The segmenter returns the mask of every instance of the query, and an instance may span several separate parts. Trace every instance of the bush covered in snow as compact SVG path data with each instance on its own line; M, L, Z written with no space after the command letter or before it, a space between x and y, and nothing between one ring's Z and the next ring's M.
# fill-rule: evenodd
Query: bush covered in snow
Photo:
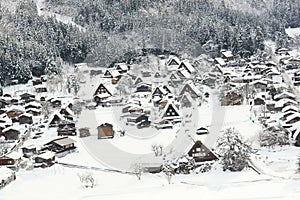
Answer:
M237 171L241 171L242 170L248 165L248 161L250 160L250 155L252 152L252 148L248 143L244 142L242 136L235 129L231 128L225 130L222 136L218 139L217 150L218 152L221 156L221 162L223 166L223 170Z
M281 145L280 146L291 144L290 143L287 131L282 127L281 126L277 126L275 127L271 127L267 128L260 133L259 138L260 145L263 147L273 147L277 145Z
M195 168L195 160L192 158L188 156L182 156L178 158L169 162L164 163L163 167L163 171L169 171L173 174L188 174L192 172Z

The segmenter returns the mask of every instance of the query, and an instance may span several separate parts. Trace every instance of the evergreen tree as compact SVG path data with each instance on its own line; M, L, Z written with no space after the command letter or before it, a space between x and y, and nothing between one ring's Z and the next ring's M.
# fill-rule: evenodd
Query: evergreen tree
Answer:
M240 171L247 167L250 160L250 156L252 152L252 149L250 145L243 141L243 139L241 135L235 129L231 128L225 130L222 136L218 139L217 144L217 150L218 152L221 156L221 162L223 166L223 170L238 171Z

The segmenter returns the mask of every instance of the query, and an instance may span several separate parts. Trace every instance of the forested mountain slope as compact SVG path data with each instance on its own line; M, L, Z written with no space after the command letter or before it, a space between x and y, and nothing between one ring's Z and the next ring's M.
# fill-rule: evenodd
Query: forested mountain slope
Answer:
M283 29L287 27L300 27L300 2L296 0L269 0L239 1L227 0L223 1L211 0L46 0L46 5L43 9L69 16L79 25L84 26L87 31L83 33L70 25L59 23L55 19L38 16L35 1L27 0L16 5L14 11L1 7L0 12L0 53L1 57L0 66L0 84L8 84L13 79L17 79L21 82L25 82L33 75L40 75L49 72L59 73L59 59L72 63L85 61L97 66L107 66L113 61L128 55L141 49L151 48L165 50L179 54L185 53L192 56L197 56L202 53L208 53L212 56L217 55L220 49L230 49L237 55L244 57L262 53L264 49L264 40L271 39L276 41L277 46L287 46L288 41Z

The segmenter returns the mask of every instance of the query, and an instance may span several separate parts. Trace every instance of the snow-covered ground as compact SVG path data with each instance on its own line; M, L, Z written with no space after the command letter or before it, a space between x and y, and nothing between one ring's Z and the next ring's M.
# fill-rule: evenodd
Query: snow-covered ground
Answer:
M36 169L33 171L21 171L18 175L17 180L0 191L0 200L12 199L16 200L27 199L33 200L46 199L68 199L93 200L100 199L104 200L119 199L129 200L138 199L183 199L199 197L201 199L221 200L266 199L281 199L285 200L295 199L299 199L300 195L299 185L300 180L275 178L263 175L259 175L252 171L248 170L234 173L224 172L218 169L203 174L183 175L176 175L172 178L170 186L163 174L143 174L140 181L134 175L130 175L96 171L90 171L96 180L96 186L93 188L85 188L79 180L78 175L87 171L87 170L68 168L58 165L54 165L53 167L45 169Z
M289 36L293 38L298 37L300 36L300 27L296 28L289 28L285 29L286 34Z
M294 199L300 198L300 190L298 189L300 182L297 164L299 149L295 147L277 147L273 149L261 148L252 158L253 166L260 171L261 175L250 169L240 172L223 172L220 165L216 163L211 172L186 175L175 175L169 184L164 174L143 174L140 181L135 175L106 171L110 169L116 169L132 173L134 164L141 163L162 163L164 159L172 159L186 153L192 142L191 138L195 140L200 139L207 147L215 148L217 138L222 130L233 127L241 133L246 140L253 142L257 139L258 133L262 128L256 120L250 105L221 107L218 98L218 94L216 90L207 89L210 95L206 102L199 106L181 111L184 116L191 115L184 119L183 123L173 129L158 130L152 127L140 130L133 126L126 127L120 118L121 107L99 107L95 110L84 109L78 119L77 128L84 127L90 127L91 136L86 138L72 137L76 142L77 151L62 158L57 158L57 162L70 164L79 166L72 168L58 164L46 169L36 169L29 171L22 169L17 173L17 179L0 191L0 200L13 199L86 199L90 200L99 199L159 199L168 198L172 199L193 198L197 197L205 199ZM115 87L109 81L97 76L91 79L85 74L86 83L83 83L78 95L82 99L91 99L96 88L100 82L106 81L106 85L113 91ZM117 134L113 139L97 140L97 126L104 122L113 123ZM57 137L56 129L47 129L40 138L33 140L27 140L24 145L37 144L44 144ZM87 173L92 173L97 182L94 188L85 188L79 179L78 174ZM164 148L164 156L155 157L151 149L152 144L161 144ZM21 91L31 91L31 87L24 86L13 86L4 88L4 92L14 93L17 89ZM201 126L210 128L208 136L197 136L194 131ZM126 130L125 136L120 137L118 130ZM61 96L61 93L51 95Z

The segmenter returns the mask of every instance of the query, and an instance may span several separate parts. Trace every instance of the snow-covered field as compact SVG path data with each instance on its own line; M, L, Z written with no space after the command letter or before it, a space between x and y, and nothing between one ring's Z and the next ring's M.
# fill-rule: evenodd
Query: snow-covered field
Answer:
M120 174L95 171L90 171L96 180L96 184L94 188L85 188L79 180L78 175L86 172L86 170L66 168L59 165L54 165L53 167L45 169L36 169L33 171L21 171L16 181L3 189L0 193L0 200L12 199L17 200L25 199L36 200L43 199L47 200L54 199L78 199L93 200L100 199L104 200L119 199L129 200L138 199L182 199L198 197L200 199L233 200L266 199L298 199L300 195L299 185L300 180L275 178L263 175L259 175L254 172L249 170L235 173L223 172L217 169L205 174L181 175L173 177L170 186L163 174L158 174L154 175L148 174L143 175L140 181L133 175Z

